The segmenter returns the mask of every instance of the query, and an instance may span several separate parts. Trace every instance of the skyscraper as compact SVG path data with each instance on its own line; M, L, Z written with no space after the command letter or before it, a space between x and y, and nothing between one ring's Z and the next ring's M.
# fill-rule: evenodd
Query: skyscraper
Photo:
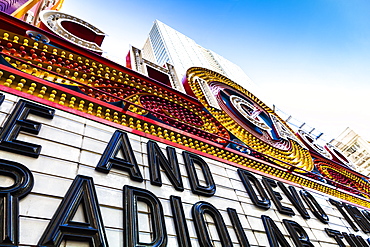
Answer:
M254 85L251 80L240 67L218 54L199 45L195 41L161 22L156 19L143 48L142 51L143 58L162 66L168 63L174 66L180 81L181 81L189 67L203 67L217 72L246 87Z
M332 140L331 143L337 147L348 159L352 161L355 169L359 172L368 176L370 175L370 145L369 141L367 141L353 130L351 128L347 127L337 138Z

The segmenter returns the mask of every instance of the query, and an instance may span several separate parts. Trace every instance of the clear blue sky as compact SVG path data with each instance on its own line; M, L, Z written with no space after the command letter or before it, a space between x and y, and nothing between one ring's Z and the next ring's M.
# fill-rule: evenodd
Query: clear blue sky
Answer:
M66 0L62 11L74 15L87 21L109 34L102 45L111 59L124 58L131 44L141 49L154 20L159 20L188 36L204 47L212 50L239 65L254 82L264 92L262 100L272 102L279 108L296 118L324 132L327 140L335 137L347 127L351 127L370 141L370 1L364 0L269 0L191 1L137 0L133 1L111 0L100 1L94 0Z

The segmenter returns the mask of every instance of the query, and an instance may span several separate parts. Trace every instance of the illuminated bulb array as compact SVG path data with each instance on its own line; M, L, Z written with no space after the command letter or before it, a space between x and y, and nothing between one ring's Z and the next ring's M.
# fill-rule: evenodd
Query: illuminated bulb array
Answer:
M201 137L207 139L215 141L222 141L222 137L228 139L228 133L221 125L214 121L213 117L205 113L200 107L194 106L192 108L182 103L177 104L168 100L152 95L142 95L138 100L137 104L141 104L145 109L150 110L154 117L171 126L178 128L187 132ZM218 138L220 140L215 140Z
M165 113L173 118L190 124L196 126L200 126L205 125L200 116L189 110L174 103L158 97L149 95L145 95L140 97L140 103L147 109L152 111L156 113ZM162 120L168 123L168 119L161 116L155 115L157 117ZM201 112L202 110L198 107L193 111Z
M326 163L326 162L319 159L315 159L315 164L318 169L322 175L330 180L330 183L337 187L352 193L356 194L360 194L359 190L367 194L370 193L369 187L367 182L362 179L358 176L344 169L338 165L337 166L330 164ZM365 196L369 198L369 196Z
M105 74L103 79L98 77L102 89L106 86L112 86L109 80L115 80L120 84L125 78L126 74L117 71L106 66L93 62L90 69L90 60L82 58L73 54L68 54L64 51L61 51L55 48L48 52L47 46L43 46L41 52L38 44L34 43L32 48L28 48L23 46L19 46L14 49L12 43L8 42L7 45L9 49L3 50L5 54L24 59L30 60L30 62L40 67L43 67L50 71L53 71L67 77L71 78L71 80L76 80L80 82L89 84L93 87L93 80L95 80L93 72L94 68L99 69L99 71L104 70ZM78 85L62 78L49 78L49 74L45 74L42 76L37 75L38 70L37 68L32 71L29 71L29 73L39 77L59 83L71 85ZM21 69L25 72L27 72L27 65L22 65ZM20 67L16 64L12 64L16 67ZM123 96L130 96L127 94L123 94ZM6 59L11 63L10 58ZM123 91L119 90L122 96ZM116 82L114 86L118 86ZM111 88L106 91L109 92ZM111 100L104 100L109 102ZM76 58L76 60L72 59ZM48 64L50 65L43 65Z
M122 88L117 91L117 89L111 87L116 87L119 85L117 83L112 85L109 81L106 81L102 78L98 78L90 77L90 80L94 78L95 87L105 90L109 93L116 93L123 98L138 92L134 89L139 88L143 88L145 92L145 82L144 87L139 85L138 86L139 78L136 82L134 77L128 78L124 81L128 90L124 91ZM189 122L193 125L198 125L203 124L204 117L200 118L191 112L192 111L187 110L188 115L184 115L184 110L179 109L180 105L174 104L179 102L175 98L172 102L170 98L169 104L165 108L166 113L172 117L172 118L184 120ZM212 140L215 138L211 134L200 131L180 123L176 121L166 120L164 116L160 116L161 120L173 126L204 138ZM98 99L109 102L112 100L108 96L90 88L88 90L89 96L94 96ZM212 124L208 124L208 128L203 129L212 133L219 134L217 135L222 136L222 133L218 133L221 126L216 127ZM130 110L139 114L143 114L144 113L143 109L134 106L129 108ZM61 68L56 68L55 71L59 73L63 73L67 76L71 77L71 73L68 69L63 71ZM138 97L135 96L130 98L132 102L137 103ZM146 105L146 109L155 110L157 106L154 107ZM48 74L44 72L44 75L39 77L47 78ZM73 76L76 77L72 79L74 79L78 76L78 72L74 72ZM38 70L33 69L33 74L37 75ZM62 57L66 57L66 55L63 51L61 54ZM153 88L158 92L158 89L155 85ZM86 88L82 88L82 92L86 92ZM109 119L109 114L107 114L105 119ZM184 143L180 140L176 139L177 143L178 142ZM69 58L73 58L73 54L70 54ZM74 104L69 104L69 106L73 108ZM49 65L46 69L52 70ZM105 71L109 71L109 68L106 67ZM102 65L98 67L102 69ZM135 90L131 92L129 89ZM91 94L95 91L95 95ZM151 102L147 100L143 102ZM63 100L60 104L64 104ZM63 81L68 84L68 80L67 82ZM117 119L114 121L117 122ZM90 61L86 61L87 63ZM85 78L88 76L84 76ZM193 121L195 120L199 122Z

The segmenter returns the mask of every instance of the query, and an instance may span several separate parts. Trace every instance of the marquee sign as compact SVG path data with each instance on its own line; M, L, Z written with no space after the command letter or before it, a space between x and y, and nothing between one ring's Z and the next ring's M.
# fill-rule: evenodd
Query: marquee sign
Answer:
M295 134L283 120L247 90L217 73L201 68L189 68L186 87L189 96L74 45L65 47L65 42L51 35L49 44L41 44L21 34L18 27L30 28L19 21L17 30L0 30L0 120L0 207L0 246L239 246L369 246L370 218L370 206L368 178L352 170L338 151L330 147L317 146L307 133ZM9 21L5 15L0 15L1 21Z
M353 246L367 246L370 215L364 208L312 191L300 186L288 184L282 181L267 177L184 150L129 133L123 129L79 117L47 105L33 102L3 92L0 110L6 116L0 136L2 186L0 190L4 205L2 231L4 237L3 246L13 245L30 246L59 246L63 243L76 245L87 243L91 246L232 246L320 246L324 245L343 246L348 242ZM32 235L24 233L31 231Z

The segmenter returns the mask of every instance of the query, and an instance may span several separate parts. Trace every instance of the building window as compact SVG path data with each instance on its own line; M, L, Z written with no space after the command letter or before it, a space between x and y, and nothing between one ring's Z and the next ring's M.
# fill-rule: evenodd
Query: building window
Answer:
M355 143L346 150L346 153L347 151L350 155L356 152L360 147L360 146L357 142Z

